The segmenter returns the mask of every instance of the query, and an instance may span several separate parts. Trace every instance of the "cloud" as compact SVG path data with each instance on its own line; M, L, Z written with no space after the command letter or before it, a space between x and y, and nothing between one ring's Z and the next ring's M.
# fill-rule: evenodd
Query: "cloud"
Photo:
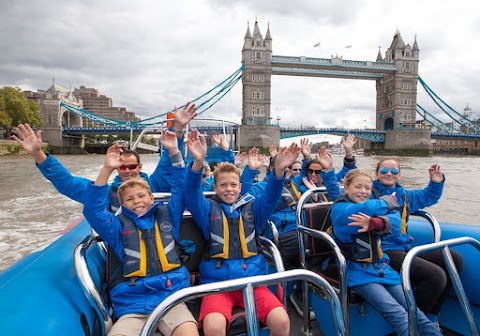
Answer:
M469 103L473 110L480 110L480 99L477 94L480 81L477 76L480 65L476 62L479 46L475 43L480 27L480 20L477 15L480 5L467 0L459 0L446 6L439 4L432 6L411 0L404 1L400 7L381 1L352 1L346 2L319 1L275 2L244 0L189 0L165 4L154 0L128 1L78 1L68 2L56 0L40 3L23 0L10 1L0 3L0 37L5 47L0 54L0 86L11 85L30 90L45 89L51 85L52 78L66 87L92 86L111 98L116 106L123 106L143 117L165 112L208 91L240 67L243 40L249 20L251 31L256 17L264 35L269 22L273 40L274 54L328 58L338 53L345 59L362 60L376 60L379 45L383 54L391 42L395 31L399 29L405 42L413 44L416 35L420 51L420 76L449 104L461 110ZM373 128L375 120L375 82L316 78L273 76L272 81L272 119L279 115L281 125L352 126L366 123ZM241 120L241 82L223 100L205 114L228 117L237 122ZM431 102L418 101L424 105L434 107ZM419 86L419 99L424 99L423 95ZM321 47L312 48L320 40Z

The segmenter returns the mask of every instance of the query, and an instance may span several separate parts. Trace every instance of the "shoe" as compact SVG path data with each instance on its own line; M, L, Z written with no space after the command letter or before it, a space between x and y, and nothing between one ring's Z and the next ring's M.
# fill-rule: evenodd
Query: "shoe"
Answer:
M294 291L290 296L289 298L291 302L300 316L303 317L303 304L302 291ZM310 308L309 310L310 320L315 320L316 318L314 311Z

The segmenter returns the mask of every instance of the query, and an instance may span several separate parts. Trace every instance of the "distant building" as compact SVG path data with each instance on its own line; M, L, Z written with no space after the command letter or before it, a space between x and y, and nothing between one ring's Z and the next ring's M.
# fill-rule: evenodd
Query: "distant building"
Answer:
M83 109L98 115L108 118L120 121L135 121L140 119L136 117L135 112L130 112L124 107L114 107L111 98L100 94L98 90L94 88L87 88L84 86L80 86L80 88L75 88L73 95L82 99L83 103Z
M76 114L59 105L61 101L78 108L83 108L88 111L101 116L112 119L122 121L134 121L140 119L136 117L134 112L128 112L125 107L113 107L111 98L99 94L97 90L93 88L86 88L82 86L78 89L72 90L56 83L53 81L51 87L46 90L28 91L23 92L27 98L36 102L40 105L40 111L45 125L43 129L42 136L43 141L47 142L52 146L64 147L69 146L83 147L84 137L64 137L62 130L66 127L77 127L94 126Z
M477 119L476 117L476 113L470 108L468 104L467 105L464 109L463 112L464 117L468 119L473 121Z

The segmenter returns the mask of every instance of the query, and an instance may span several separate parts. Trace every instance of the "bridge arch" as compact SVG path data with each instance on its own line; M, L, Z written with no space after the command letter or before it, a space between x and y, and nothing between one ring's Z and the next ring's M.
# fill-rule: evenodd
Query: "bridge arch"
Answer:
M384 130L393 130L394 128L394 119L391 117L390 117L386 119L384 123L384 127L383 125Z

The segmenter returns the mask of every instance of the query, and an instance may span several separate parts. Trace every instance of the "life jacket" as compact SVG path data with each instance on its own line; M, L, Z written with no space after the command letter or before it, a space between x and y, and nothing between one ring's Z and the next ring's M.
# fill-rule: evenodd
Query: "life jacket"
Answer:
M383 252L381 248L381 238L379 235L375 235L370 232L365 232L355 235L354 242L348 243L341 242L336 239L337 242L342 252L346 259L355 262L374 263L383 258ZM346 196L341 196L334 202L346 202ZM332 227L332 232L334 233L333 225Z
M402 187L403 194L401 198L402 198L403 205L396 209L394 210L398 210L401 214L401 222L400 233L406 235L407 233L407 225L409 217L410 209L410 204L408 195ZM378 199L382 196L383 196L382 192L377 188L376 187L372 187L372 192L374 195L376 199Z
M246 195L240 200L232 206L240 209L240 216L235 219L226 217L224 212L219 202L214 197L209 200L211 205L210 216L210 238L209 257L219 259L234 259L247 258L258 254L257 241L255 226L255 220L253 212L253 203L254 197L251 195Z
M121 206L118 197L118 186L111 185L109 192L109 204L110 212L115 213L116 213Z
M287 182L289 183L285 183L282 192L281 198L275 210L275 211L279 211L287 207L293 209L296 205L301 196L301 195L296 185L292 182Z
M381 249L381 241L380 236L374 235L370 232L365 232L358 234L355 238L355 242L347 243L337 242L343 254L347 260L358 262L374 263L383 258L383 253Z
M177 268L182 265L178 256L178 247L172 232L172 226L167 205L159 205L155 212L155 223L153 228L145 230L140 230L135 224L132 219L121 213L117 215L123 229L122 236L122 241L124 253L123 258L123 263L120 263L114 252L110 249L109 254L109 260L107 264L107 279L110 288L123 281L130 281L133 285L137 277L145 277L154 276Z

